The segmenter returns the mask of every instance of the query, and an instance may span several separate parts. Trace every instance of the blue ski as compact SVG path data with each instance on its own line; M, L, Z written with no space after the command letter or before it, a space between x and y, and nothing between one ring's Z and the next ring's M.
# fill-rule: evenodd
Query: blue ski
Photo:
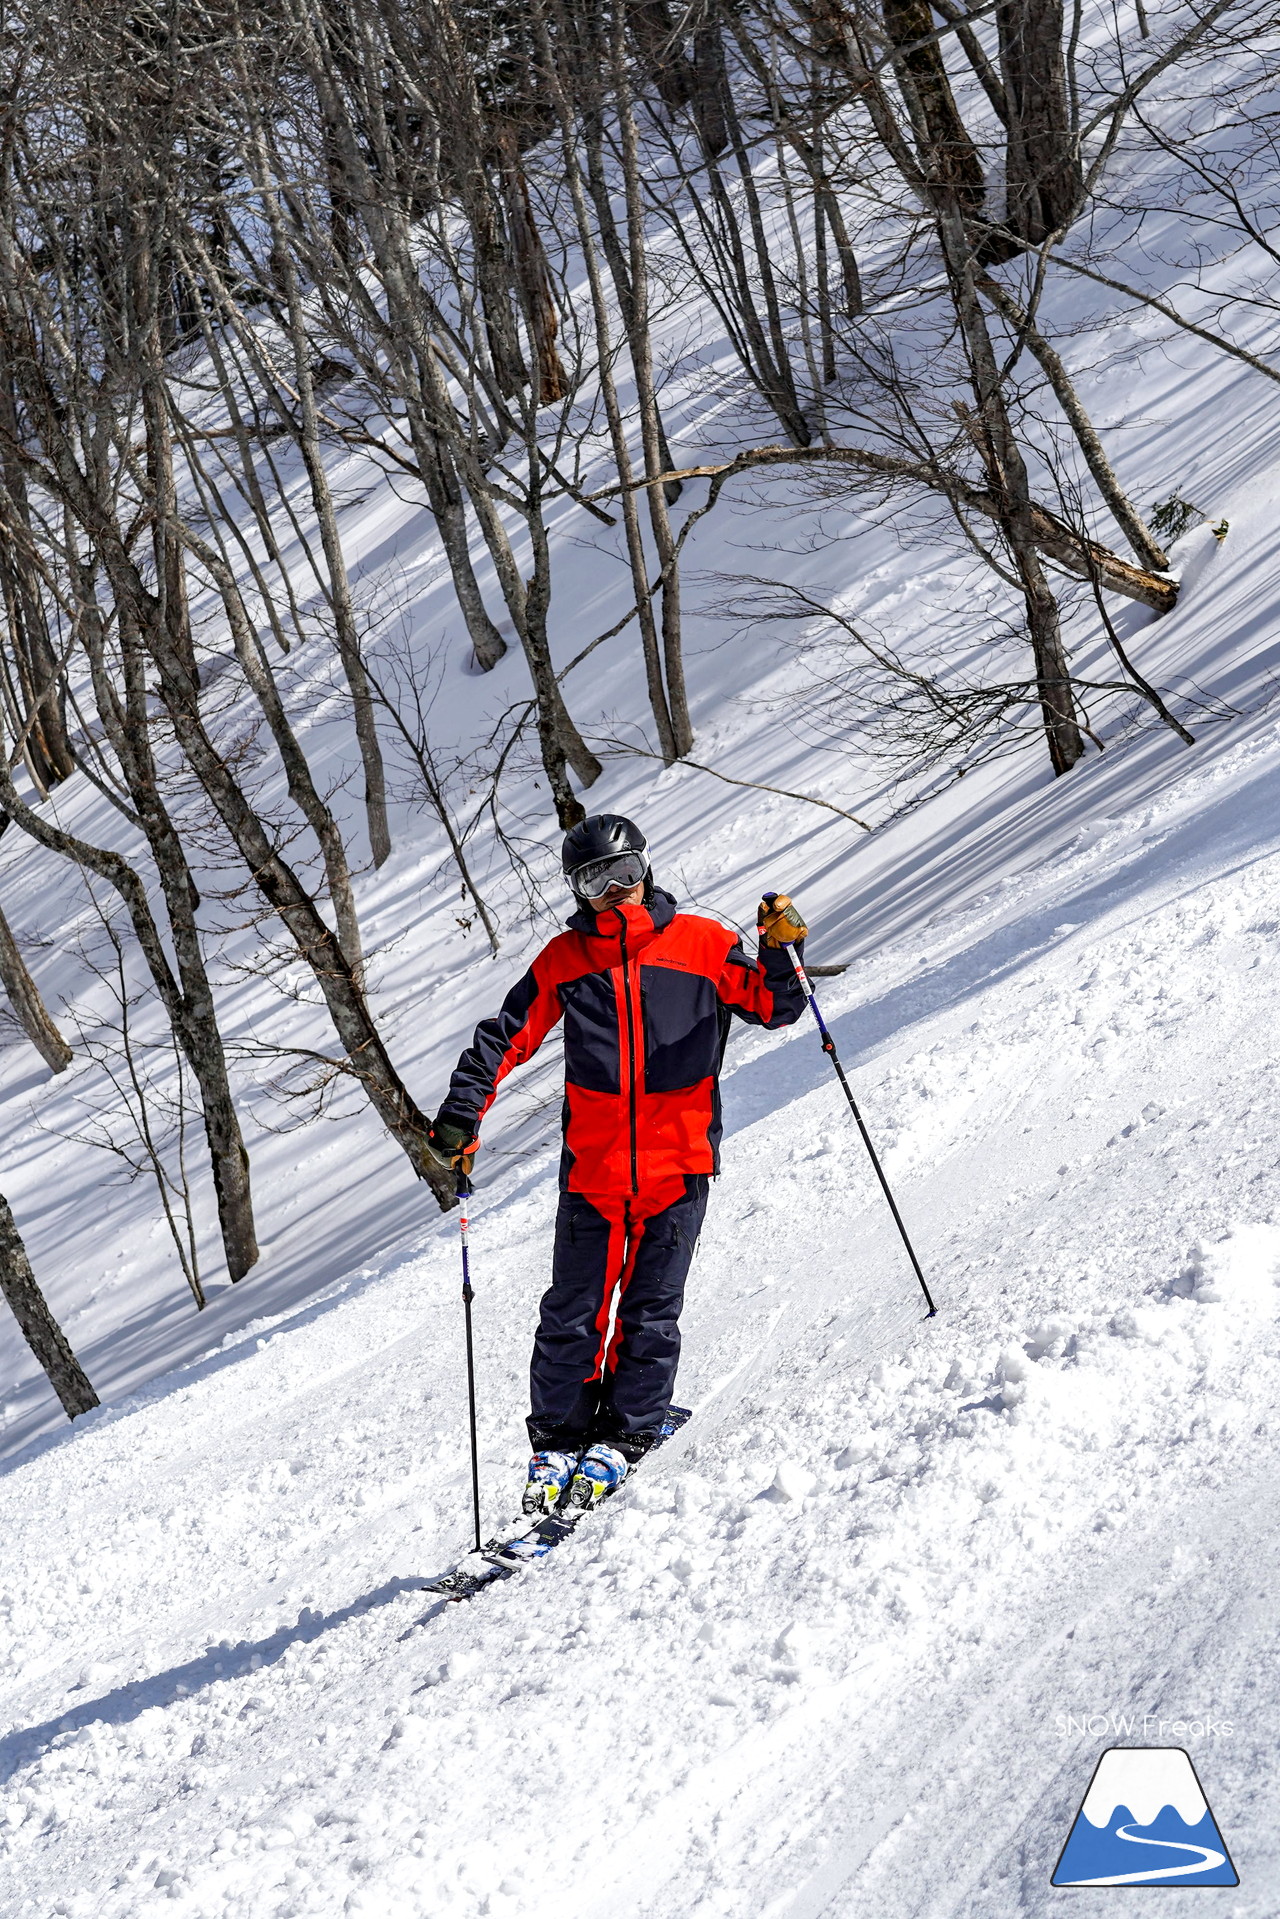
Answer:
M425 1583L424 1590L450 1600L468 1599L487 1586L508 1578L528 1566L542 1561L571 1535L588 1515L583 1512L570 1517L550 1516L543 1518L526 1531L508 1538L490 1540L478 1554L484 1564L474 1569L458 1568ZM650 1452L654 1451L684 1426L691 1417L691 1410L672 1406L669 1411L661 1432ZM629 1472L619 1491L624 1491L632 1476Z

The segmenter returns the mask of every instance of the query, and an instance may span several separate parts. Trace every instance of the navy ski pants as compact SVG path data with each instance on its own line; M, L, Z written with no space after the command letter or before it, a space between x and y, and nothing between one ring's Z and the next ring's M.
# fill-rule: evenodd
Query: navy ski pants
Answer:
M601 1439L615 1445L630 1458L640 1457L657 1438L671 1400L680 1349L679 1319L686 1279L705 1211L710 1183L707 1175L684 1175L647 1199L562 1192L557 1216L551 1285L543 1297L531 1364L531 1413L527 1425L533 1448L575 1450ZM677 1197L657 1210L645 1211L674 1187Z

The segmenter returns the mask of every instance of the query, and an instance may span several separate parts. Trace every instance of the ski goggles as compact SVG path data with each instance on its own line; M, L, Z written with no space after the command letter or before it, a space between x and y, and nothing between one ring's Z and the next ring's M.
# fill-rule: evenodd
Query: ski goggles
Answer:
M629 890L644 881L649 869L648 855L641 851L628 851L587 862L573 870L569 876L571 887L576 894L588 900L600 898L611 889Z

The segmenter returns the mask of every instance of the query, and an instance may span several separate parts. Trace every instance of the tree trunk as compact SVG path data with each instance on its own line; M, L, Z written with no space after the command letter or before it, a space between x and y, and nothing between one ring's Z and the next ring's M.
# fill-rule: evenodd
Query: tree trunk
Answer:
M377 309L364 300L360 305L364 318L385 344L394 375L394 387L404 404L416 462L452 573L454 588L478 665L487 672L506 654L507 643L487 613L472 564L463 495L438 435L427 425L420 402L419 383L407 372L400 340ZM292 596L291 581L275 543L274 530L252 467L252 458L221 360L222 350L212 327L207 338L230 409L248 485L264 542L276 563L287 593ZM253 335L245 332L242 314L216 267L205 259L205 268L226 325L253 352ZM347 342L366 371L373 371L357 340ZM344 285L358 296L363 287L359 277L353 274ZM198 236L190 235L193 252L202 259Z
M890 38L901 51L898 58L899 75L921 155L929 169L931 185L953 191L965 213L980 213L984 197L984 177L980 155L965 127L953 95L940 44L935 37L923 46L913 44L935 33L929 0L885 0L884 19Z
M473 238L475 276L483 307L490 357L499 391L509 397L521 391L530 378L520 349L516 311L512 297L514 275L499 214L485 166L488 120L479 97L474 63L470 60L450 4L422 8L420 18L433 43L438 73L436 89L440 102L453 108L445 117L442 159L448 167ZM351 166L351 127L346 127L346 165Z
M429 430L420 404L410 405L406 396L406 408L419 469L450 568L454 589L478 667L485 672L491 671L508 651L507 642L489 615L471 559L465 503L457 475L439 436ZM416 383L410 382L402 390L407 394Z
M901 53L897 76L915 134L926 203L932 207L977 406L969 428L986 466L990 492L998 503L997 515L1021 583L1050 761L1056 776L1068 772L1085 750L1061 634L1058 605L1037 552L1035 512L1026 465L1007 406L1002 377L977 289L980 268L967 228L967 218L981 206L981 167L955 108L937 43ZM895 43L907 49L911 38L932 32L932 14L924 0L886 0L885 19Z
M142 400L146 470L151 492L150 522L158 612L191 677L199 684L199 671L195 655L182 552L173 534L177 497L172 448L172 431L163 379L164 355L158 313L152 310L140 332L148 333L153 376L145 382ZM131 250L135 261L140 262L139 279L145 271L147 252L141 245ZM138 295L139 306L147 293L145 282Z
M638 145L629 89L621 54L622 10L617 8L614 81L620 130L629 245L629 274L632 316L629 344L636 379L646 475L652 477L662 471L648 306L648 277ZM675 757L689 753L694 741L684 677L678 556L664 490L648 486L646 494L662 580L662 644L671 747Z
M451 1179L427 1155L428 1124L395 1071L355 976L336 936L319 915L307 890L277 851L262 823L205 732L194 703L194 689L184 679L176 657L159 658L162 695L182 748L236 844L265 899L281 918L320 986L351 1071L418 1174L429 1182L443 1208L457 1203Z
M535 223L531 201L514 128L508 126L500 130L497 141L506 203L507 224L511 239L513 267L525 312L526 325L533 345L537 372L538 406L545 406L566 397L567 379L555 345L558 324L545 253Z
M337 936L323 920L309 892L285 860L206 731L199 711L197 690L114 526L75 477L63 442L58 473L76 497L71 502L97 543L123 619L137 626L160 673L160 694L185 757L223 822L264 899L280 917L320 986L351 1071L420 1177L426 1179L444 1209L457 1203L451 1180L427 1155L428 1123L396 1073L365 1000L361 984ZM57 832L22 803L6 773L0 768L0 805L38 840L67 842L62 848L108 878L133 907L136 927L141 915L149 917L138 877L119 856L101 853ZM153 972L166 964L162 953L152 959ZM53 423L46 418L40 424L53 432Z
M147 468L155 493L152 502L153 537L165 560L161 593L119 596L119 579L114 579L122 636L131 622L146 645L161 629L195 689L199 684L186 590L186 548L196 551L221 594L242 668L259 698L286 770L290 794L319 840L339 934L357 978L363 966L359 927L346 851L333 815L319 795L254 633L246 634L242 600L234 580L213 549L196 537L179 509L173 464L172 426L163 355L159 352L152 291L146 276L153 251L140 244L129 257L130 293L140 320L137 363L129 372L142 388ZM314 402L305 347L297 341L297 279L290 259L281 269L289 294L296 367L301 363L312 426L312 440L302 431L304 461L312 481L313 501L324 530L336 627L355 646L354 624L346 575L323 464L316 451ZM78 515L86 531L111 527L108 545L96 544L110 575L112 546L122 553L118 530L99 499L90 520ZM373 734L373 778L382 781L381 757ZM145 727L145 698L144 694L132 725ZM372 701L364 681L367 726L372 729ZM141 584L131 558L126 563L129 580ZM320 469L317 477L307 458L308 443ZM377 833L377 806L369 821L371 834ZM154 784L154 767L147 770L147 782ZM278 224L278 210L270 201L270 209Z
M465 448L460 434L450 456L466 457L465 484L496 570L502 593L528 663L538 703L539 737L544 767L562 824L573 825L581 815L563 772L566 761L585 786L592 784L602 771L601 763L586 745L568 711L557 682L547 640L545 599L531 610L529 591L521 574L487 480ZM423 382L418 401L432 419L457 419L412 294L417 275L412 275L406 237L398 223L386 235L387 246L380 267L390 306L412 352L415 371ZM529 532L535 544L546 535L530 513Z
M363 664L349 579L320 440L319 423L311 365L311 349L305 326L292 250L284 233L277 198L266 157L259 147L254 157L260 173L258 188L272 231L285 298L293 363L293 381L298 400L297 440L306 469L329 576L329 602L334 622L334 639L353 704L354 725L364 773L366 822L374 868L383 865L391 852L384 765L376 728L374 705ZM358 955L351 956L358 969Z
M1063 16L1061 0L1002 0L996 9L1004 96L1008 112L1006 152L1006 226L1027 243L1038 244L1070 223L1078 204L1083 182L1080 163L1071 131L1062 42Z
M316 787L303 748L290 721L268 660L247 615L237 582L223 559L184 522L180 530L184 543L191 549L219 591L238 660L246 679L258 699L279 752L290 798L310 825L320 847L339 938L357 980L363 977L362 945L345 845L333 813Z
M1083 755L1084 748L1068 666L1062 640L1058 605L1030 538L1015 545L1015 557L1022 580L1045 734L1052 768L1057 777L1068 772Z
M1006 406L997 361L977 292L977 261L966 235L957 195L941 193L938 225L957 313L968 354L977 406L977 439L986 464L991 490L1000 504L999 518L1022 585L1049 755L1055 775L1063 775L1083 756L1084 747L1062 639L1058 606L1038 554L1029 476Z
M126 703L123 725L105 720L160 878L178 970L178 990L168 1008L175 1035L199 1088L221 1235L229 1276L235 1284L251 1270L259 1258L251 1191L250 1163L233 1101L223 1043L196 918L198 893L180 836L161 797L150 742L142 655L130 619L120 618Z
M632 468L621 406L614 377L610 318L598 254L588 216L582 175L575 146L575 129L571 109L560 82L545 33L542 42L543 58L555 95L560 117L565 167L591 293L596 333L597 366L616 467L623 490L620 501L640 631L649 702L664 763L671 764L678 756L664 682L635 489L631 488Z
M737 36L737 45L765 93L770 97L777 129L801 159L814 186L814 245L819 258L826 259L828 230L835 245L842 275L842 316L853 321L862 315L864 305L860 274L854 249L840 205L826 169L826 143L821 101L820 67L833 57L829 35L819 33L818 22L814 22L808 136L782 102L774 71L752 32L750 21L743 21ZM825 274L819 276L820 287L825 283Z
M43 596L32 560L30 507L25 478L15 451L20 439L10 368L0 350L0 471L3 475L3 519L0 523L0 580L14 666L25 710L20 716L22 754L36 786L43 793L72 774L76 765L66 736L61 680L50 639Z
M98 1406L100 1402L51 1311L35 1279L26 1250L7 1200L0 1194L0 1288L34 1356L44 1370L69 1420Z
M634 324L634 311L629 270L610 199L610 186L603 155L603 125L599 100L594 97L581 108L587 166L586 183L596 214L601 245L618 300L624 333L629 341ZM672 471L674 465L659 408L656 422L663 471ZM681 493L681 482L673 481L664 486L664 495L669 505L677 504Z
M738 183L745 203L754 256L754 274L749 270L738 230L739 223L718 164L708 156L708 172L727 230L731 235L737 271L737 301L744 329L755 350L758 388L774 410L785 433L798 445L808 445L815 436L798 397L791 366L789 343L783 326L769 231L766 224L753 169L753 151L738 115L726 72L721 76L724 116L737 169ZM765 308L763 323L755 307L754 282L759 281Z
M999 522L1003 509L998 492L975 484L938 463L911 460L873 450L842 445L796 448L779 444L745 450L731 461L678 469L680 480L709 476L713 481L712 500L729 477L761 465L845 465L881 482L909 482L944 496L958 508ZM1082 533L1045 507L1032 500L1029 512L1030 533L1038 550L1075 577L1096 583L1162 615L1171 612L1179 599L1177 582L1136 566Z
M729 135L724 115L721 82L724 61L720 21L709 19L694 33L691 104L700 139L706 153L717 159L729 144Z
M196 689L117 533L83 483L56 421L40 406L40 428L49 435L53 453L47 480L68 490L70 508L100 548L120 611L135 627L148 629L161 682L159 689L188 763L205 789L267 903L279 915L319 985L353 1074L361 1083L373 1108L445 1210L457 1203L452 1180L427 1154L428 1123L395 1071L338 937L323 920L311 895L284 860L201 724ZM155 981L164 983L163 996L180 1033L178 993L141 880L122 856L74 838L27 805L0 761L0 809L35 840L103 876L124 901Z
M234 1282L244 1276L259 1257L251 1201L249 1158L244 1147L226 1073L225 1057L195 924L195 887L171 822L156 790L147 793L148 774L140 773L133 733L108 698L103 703L108 729L127 782L133 773L139 824L149 839L170 913L170 923L182 986L174 976L140 876L120 855L76 838L24 804L4 768L0 766L0 809L37 843L107 880L124 903L153 982L198 1085L229 1275ZM117 745L122 734L127 743L123 756Z
M677 111L696 95L697 82L682 47L688 9L680 8L685 17L678 25L668 0L627 0L628 29L644 77L653 80L664 103L670 110Z
M1009 110L1002 83L971 27L966 24L967 12L952 0L931 0L932 8L955 29L955 36L980 82L1001 124L1007 128L1009 121Z
M73 1053L48 1013L37 987L22 957L7 919L0 909L0 977L13 1012L26 1035L54 1074L60 1073L71 1063Z
M98 543L122 616L143 632L160 675L160 693L186 759L221 818L265 900L280 917L319 984L352 1072L419 1176L427 1180L443 1209L457 1203L450 1176L427 1157L427 1122L396 1073L338 937L325 923L308 891L278 851L258 815L207 734L199 712L196 689L116 531L64 465L59 464L79 513ZM0 807L37 840L67 854L109 880L127 903L156 979L169 971L138 876L119 855L91 847L54 827L22 802L5 769L0 765Z

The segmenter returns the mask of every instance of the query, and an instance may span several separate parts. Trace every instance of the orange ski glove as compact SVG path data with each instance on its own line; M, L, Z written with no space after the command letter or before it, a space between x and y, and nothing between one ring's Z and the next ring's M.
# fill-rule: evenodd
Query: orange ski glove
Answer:
M796 944L807 937L808 928L790 897L782 893L766 893L761 900L757 913L757 929L761 944L776 948L789 944Z

